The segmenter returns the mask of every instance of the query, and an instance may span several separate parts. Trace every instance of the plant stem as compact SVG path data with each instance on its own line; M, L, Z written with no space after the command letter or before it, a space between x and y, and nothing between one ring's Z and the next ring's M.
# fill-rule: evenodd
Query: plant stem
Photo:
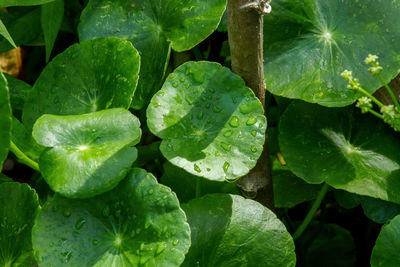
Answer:
M25 154L15 145L13 141L10 141L10 149L13 153L19 160L22 163L37 171L40 171L38 163L29 158L26 154Z
M312 220L316 212L325 196L329 189L329 185L325 183L322 187L315 201L314 201L312 206L308 212L305 218L297 229L293 235L293 239L295 240L301 236L301 234L305 231L309 224Z
M384 80L381 74L378 75L378 76L380 80L384 86L391 97L398 110L400 111L400 105L396 97L391 89L388 85Z
M384 104L377 99L365 90L361 88L357 88L359 89L355 89L362 93L368 97L376 104L380 107L382 107L380 108L384 107Z
M252 0L228 0L227 13L228 35L230 49L232 62L232 70L244 79L246 85L250 87L261 102L265 109L265 92L266 88L264 80L263 51L263 14L256 9L252 8L243 8L243 7L256 1ZM274 207L273 192L273 188L269 155L267 133L263 151L255 167L251 170L249 174L238 180L236 184L245 194L254 196L257 201L271 209Z
M379 113L371 109L370 108L369 112L380 119L382 119L383 121L383 116Z

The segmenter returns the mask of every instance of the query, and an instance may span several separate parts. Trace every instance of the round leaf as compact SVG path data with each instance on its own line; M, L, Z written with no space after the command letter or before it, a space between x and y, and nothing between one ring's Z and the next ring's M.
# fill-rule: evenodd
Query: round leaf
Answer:
M188 62L176 69L167 79L162 88L152 99L147 111L148 126L152 133L163 139L160 148L161 152L170 162L192 174L213 180L235 179L248 173L250 169L254 167L262 151L265 138L266 122L262 105L249 88L245 86L243 80L228 69L216 63L206 62Z
M325 182L338 189L342 189L354 193L373 197L393 202L400 203L400 149L400 139L398 134L380 120L372 116L363 115L353 108L327 108L302 102L293 102L287 109L281 118L279 139L280 147L289 168L293 173L310 183L320 183Z
M216 29L218 25L226 6L226 0L174 0L170 1L158 0L137 0L133 1L117 0L112 1L106 0L91 0L83 11L80 24L78 29L80 40L84 40L99 37L115 36L130 40L141 53L143 65L140 74L141 78L132 104L134 108L140 109L148 103L151 97L160 87L170 52L170 45L174 50L181 51L189 50L208 36Z
M400 259L399 255L400 247L400 216L396 216L390 223L382 227L381 232L378 237L375 245L372 252L371 261L371 267L396 267L400 265Z
M363 61L371 53L380 56L379 60L384 68L382 74L387 83L398 74L400 67L400 61L398 44L400 43L400 1L372 0L355 1L321 0L306 1L296 0L274 0L272 4L273 12L264 18L264 47L265 79L268 89L274 94L290 98L295 98L327 106L344 106L350 104L358 97L345 87L347 82L339 75L344 69L353 70L363 86L368 92L372 93L382 86L380 80L370 75Z
M10 143L11 131L12 120L11 119L11 111L9 94L7 86L7 82L2 73L0 73L0 126L1 124L0 131L0 170L1 170L3 162L6 158L8 153Z
M400 214L400 205L398 204L393 203L381 200L368 197L362 197L361 200L361 204L364 212L366 216L375 222L380 223L382 224L387 222L397 215Z
M68 199L57 196L47 202L38 216L33 231L33 245L35 252L35 256L40 266L125 266L178 266L182 263L190 245L190 230L186 220L186 216L180 208L176 196L168 187L158 184L153 176L140 169L133 169L127 177L114 190L93 198L82 200L76 200Z
M35 192L26 184L10 182L0 183L0 212L0 266L32 266L36 265L33 258L31 236L31 231L39 206L39 202L38 197Z
M295 266L296 259L294 251L294 242L282 222L277 219L274 213L253 200L247 200L240 196L223 194L212 194L191 201L187 204L183 205L183 208L186 212L192 233L192 245L188 253L182 266L216 266L220 267L229 266L239 266L243 267L248 266L263 266L267 267L286 266Z
M33 130L33 136L38 143L50 148L41 154L39 161L40 170L44 178L53 190L67 197L79 198L90 197L108 191L117 185L119 181L123 179L137 156L137 148L129 147L138 143L141 133L139 120L127 110L121 109L110 109L82 115L70 115L66 116L50 115L44 115L36 121Z
M23 122L30 130L35 122L42 114L69 115L82 114L115 107L129 108L137 84L140 62L139 54L130 42L116 38L98 38L100 39L86 41L71 46L62 53L55 57L52 62L47 65L36 82L24 106L23 113Z

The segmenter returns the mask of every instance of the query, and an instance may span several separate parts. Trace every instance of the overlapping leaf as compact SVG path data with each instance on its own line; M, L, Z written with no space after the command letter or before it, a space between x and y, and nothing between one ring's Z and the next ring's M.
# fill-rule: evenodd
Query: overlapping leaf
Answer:
M343 189L347 191L393 202L400 203L400 153L400 140L399 135L377 118L370 116L361 115L359 111L351 107L347 108L327 108L302 102L293 102L286 110L281 118L279 139L280 147L289 168L293 173L310 183L320 183L325 182L338 189Z
M171 163L184 169L188 172L208 179L220 181L238 178L248 173L250 169L254 167L262 151L265 138L266 121L262 105L251 90L245 86L243 80L228 69L218 64L209 62L188 62L179 67L168 77L161 90L155 94L147 110L148 125L151 132L163 139L160 149L163 154Z
M39 202L38 197L34 191L27 184L23 184L11 182L0 183L0 186L0 216L0 266L32 266L36 265L32 251L31 230L37 213L39 208Z
M109 109L88 114L63 116L51 115L44 115L38 119L33 128L33 136L39 144L50 148L41 154L39 161L40 170L44 178L53 190L65 196L76 198L90 197L108 191L114 187L124 178L132 164L137 157L137 152L136 148L131 147L139 142L141 133L139 120L127 110L121 109Z
M180 208L176 196L168 187L158 184L154 176L140 169L133 169L125 180L120 183L115 189L102 195L90 199L80 200L72 200L57 196L46 202L36 221L33 231L33 244L36 258L40 266L104 266L178 266L182 263L190 245L190 230L184 213Z
M400 67L400 59L398 55L400 40L400 5L400 1L372 0L355 1L333 0L278 0L272 2L273 12L264 18L264 48L265 78L268 90L275 94L290 98L295 98L328 106L345 106L355 101L356 97L352 92L346 89L346 82L340 77L340 73L345 69L357 71L357 76L368 92L373 92L382 86L380 81L369 74L363 60L370 53L378 55L385 69L382 74L387 82L396 76Z
M211 194L191 201L183 206L188 218L191 230L192 245L188 253L182 266L208 266L213 267L236 266L240 267L249 266L263 266L267 267L286 266L295 266L296 260L293 240L283 224L276 218L275 214L260 204L252 200L247 200L240 196L224 194Z
M141 53L143 65L140 74L141 78L131 107L139 109L145 106L149 101L152 95L159 89L170 51L170 46L177 51L189 50L208 36L216 29L226 7L226 0L174 0L170 1L156 0L138 0L132 1L116 0L112 1L106 0L91 0L82 14L79 29L80 40L84 40L99 37L115 36L130 40Z
M23 115L23 122L30 130L37 118L44 114L54 114L63 115L82 114L109 108L129 108L137 84L140 65L139 54L129 41L111 37L85 41L71 46L62 53L55 57L52 62L47 65L36 82L24 106Z
M2 73L0 73L0 126L1 124L0 131L0 171L4 161L7 156L10 144L11 130L11 113L10 100L9 93L6 80Z

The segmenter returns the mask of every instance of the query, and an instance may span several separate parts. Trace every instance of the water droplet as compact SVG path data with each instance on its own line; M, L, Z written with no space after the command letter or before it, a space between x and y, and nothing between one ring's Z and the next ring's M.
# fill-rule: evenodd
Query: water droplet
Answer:
M203 119L204 114L203 111L199 111L199 113L197 115L197 119L199 120Z
M154 190L152 189L150 189L146 192L150 195L152 195L154 192Z
M97 241L99 240L94 239L93 241L92 239L92 244L93 246L97 246L99 242Z
M200 167L196 164L194 164L194 170L199 173L201 172L201 171Z
M229 167L230 167L230 163L226 161L225 162L223 165L223 168L224 172L227 172Z
M237 102L237 98L234 96L232 96L232 101L235 105Z
M252 145L251 150L253 153L257 152L257 149L254 145L253 147Z
M220 156L220 155L219 151L215 151L214 155L215 153L215 156Z
M233 131L231 130L227 130L224 134L225 137L230 137L232 135Z
M161 198L165 200L166 198L167 200L167 197L169 196L165 195Z
M68 251L69 252L63 252L60 254L64 257L63 261L67 263L69 262L72 256L72 252Z
M189 105L193 105L193 102L191 98L190 99L190 95L185 95L185 100L187 101Z
M257 102L251 102L249 103L244 103L239 106L239 109L242 114L248 114L254 110L257 106L257 105L253 104Z
M70 217L71 215L71 210L72 209L69 208L65 209L63 213L64 217Z
M250 125L254 125L257 121L257 118L253 116L250 116L246 123L246 124L250 126Z
M175 246L177 246L179 244L179 240L177 239L175 240L174 240L172 244Z
M173 146L171 144L167 144L167 151L172 151L173 150Z
M221 146L224 150L229 152L230 150L231 152L231 145L223 142L221 142Z
M158 244L156 252L157 255L161 253L165 250L166 246L167 245L163 242L162 242Z
M216 113L218 113L222 111L222 110L223 109L218 106L214 106L213 108L213 112Z
M109 206L106 206L103 210L103 215L104 217L108 217L110 214L110 210Z
M252 130L251 133L252 136L256 137L257 133L257 131L256 130Z
M177 83L176 81L172 83L172 86L175 88L177 88L179 84L178 85L178 81Z
M239 125L239 118L237 116L233 116L229 122L229 125L232 127L238 127Z
M81 218L78 220L77 221L75 225L76 230L80 230L84 225L86 222L86 220L82 218Z
M205 73L201 71L197 71L193 73L192 72L192 77L195 82L199 83L203 83L204 81Z

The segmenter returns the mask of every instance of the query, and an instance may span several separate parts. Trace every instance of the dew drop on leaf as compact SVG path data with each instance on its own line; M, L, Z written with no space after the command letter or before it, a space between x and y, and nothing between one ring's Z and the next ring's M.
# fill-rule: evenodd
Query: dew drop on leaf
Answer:
M224 150L229 152L230 150L231 152L231 145L223 142L221 142L221 146Z
M239 125L239 118L237 116L233 116L229 122L229 125L232 127L238 127Z
M201 171L200 167L196 164L194 164L194 170L199 173L201 172Z
M223 169L226 173L227 172L230 166L230 163L226 161L225 162L223 165Z
M231 130L227 130L224 134L225 137L230 137L232 135L233 131Z
M257 132L256 130L252 130L251 133L251 134L254 138L255 136L256 138Z
M252 145L251 150L253 153L257 152L257 149L254 145L253 147Z
M82 218L78 219L75 225L75 227L78 231L79 230L83 227L86 222L86 220Z
M253 116L250 116L246 123L246 124L250 126L250 125L254 125L257 121L257 118Z

